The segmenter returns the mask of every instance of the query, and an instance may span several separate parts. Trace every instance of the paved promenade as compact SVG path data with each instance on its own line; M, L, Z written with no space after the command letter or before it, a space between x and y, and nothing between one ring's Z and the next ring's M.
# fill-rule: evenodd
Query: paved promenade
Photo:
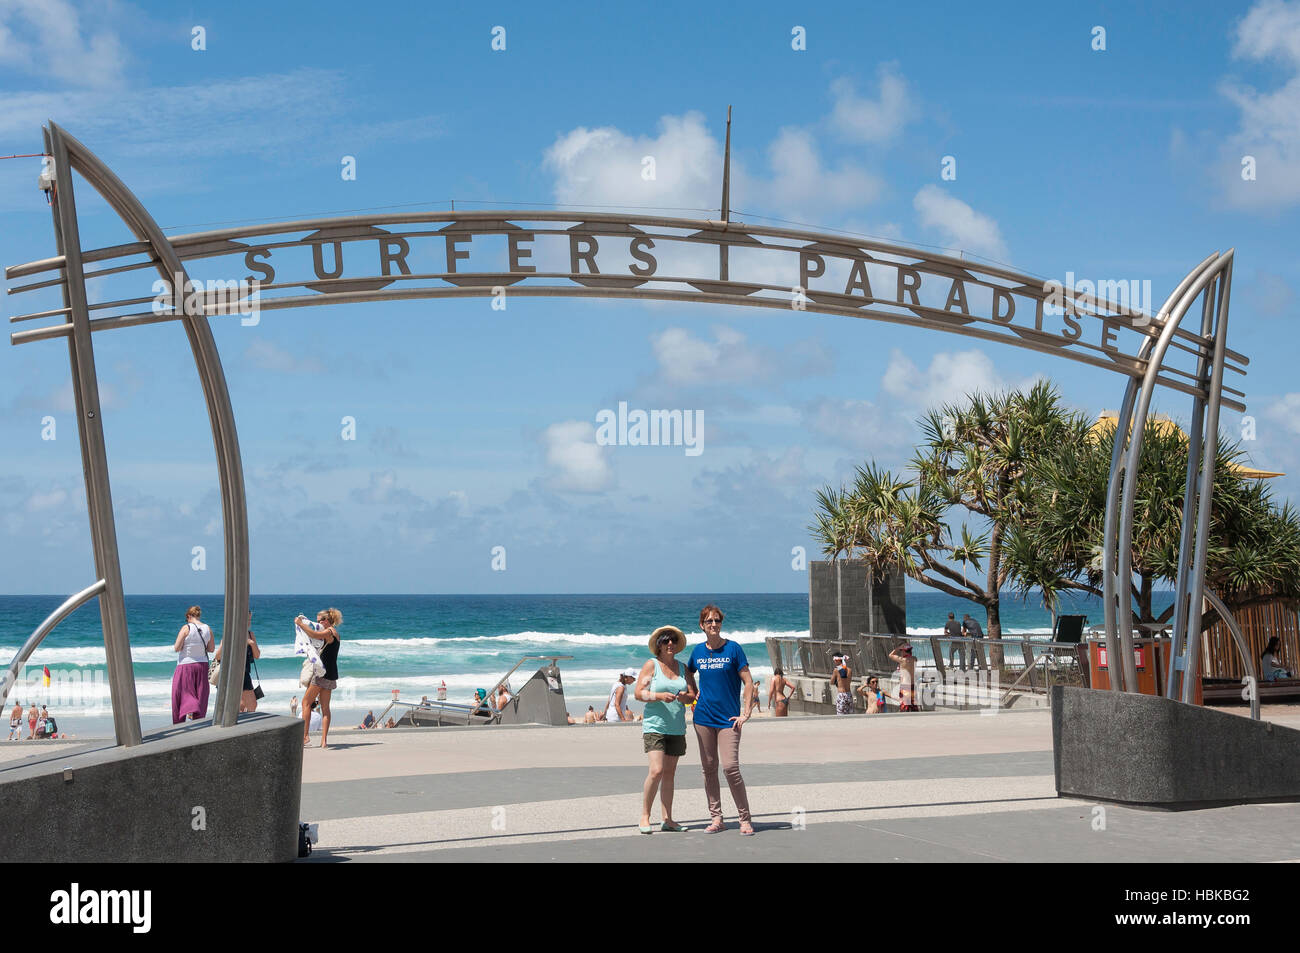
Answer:
M1051 861L1300 861L1300 804L1250 805L1176 813L1133 809L1056 797L1053 783L1050 720L1047 710L992 715L924 713L877 717L755 719L745 727L741 759L758 836L740 837L724 782L729 829L718 835L703 834L707 813L694 739L679 766L675 812L679 822L696 828L686 833L641 835L636 830L646 766L637 725L332 732L330 748L304 751L302 819L319 823L320 841L312 861L653 860L837 860L882 862ZM1300 728L1300 716L1293 707L1265 715L1278 723Z

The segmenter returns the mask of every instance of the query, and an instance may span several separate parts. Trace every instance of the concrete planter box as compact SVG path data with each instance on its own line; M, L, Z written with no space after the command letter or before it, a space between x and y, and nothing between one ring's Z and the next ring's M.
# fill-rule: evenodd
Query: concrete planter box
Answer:
M1233 803L1300 800L1300 731L1222 711L1184 704L1161 697L1061 686L1052 688L1052 721L1056 788L1059 795L1178 809Z
M282 716L255 714L242 716L235 728L217 729L204 722L147 735L142 745L131 748L111 746L64 755L43 751L39 762L0 769L0 841L5 861L30 863L65 862L288 862L296 859L303 755L301 721Z

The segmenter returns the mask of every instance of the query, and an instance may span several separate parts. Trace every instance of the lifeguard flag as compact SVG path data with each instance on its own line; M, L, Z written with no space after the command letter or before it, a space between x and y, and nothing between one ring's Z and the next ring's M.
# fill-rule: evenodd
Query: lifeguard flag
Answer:
M50 687L51 683L51 673L47 665L43 667L43 683L45 687Z

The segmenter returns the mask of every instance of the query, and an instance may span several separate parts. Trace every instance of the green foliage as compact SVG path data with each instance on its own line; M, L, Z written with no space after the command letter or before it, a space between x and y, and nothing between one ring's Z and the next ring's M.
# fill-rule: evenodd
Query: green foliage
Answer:
M1064 408L1054 387L1042 381L1026 392L969 395L966 402L933 409L918 421L922 438L904 476L868 463L857 468L852 486L819 490L812 528L828 557L864 558L876 570L896 568L927 585L986 607L990 636L999 633L998 592L1009 584L1024 596L1041 589L1044 605L1053 608L1061 592L1074 589L1100 594L1105 503L1114 432ZM1233 609L1277 599L1300 600L1300 520L1290 504L1278 508L1264 482L1245 477L1238 466L1239 448L1218 442L1205 582ZM1135 622L1165 621L1172 610L1155 619L1150 602L1156 584L1172 586L1177 574L1188 447L1186 435L1168 421L1151 420L1144 431L1133 523ZM948 525L960 517L959 531Z

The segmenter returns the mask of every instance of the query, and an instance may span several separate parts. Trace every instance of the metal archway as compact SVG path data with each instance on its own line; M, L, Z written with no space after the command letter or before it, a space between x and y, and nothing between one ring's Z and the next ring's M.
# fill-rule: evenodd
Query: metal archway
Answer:
M51 121L44 134L55 180L51 197L58 256L6 268L6 279L40 278L8 291L10 295L60 287L65 307L11 317L12 322L58 318L59 324L11 333L12 345L62 337L68 338L95 561L100 581L82 594L99 595L118 743L129 746L141 742L92 345L93 332L178 320L186 330L208 408L219 471L224 526L226 651L213 723L226 728L236 723L245 644L249 594L250 565L245 490L233 410L208 318L236 314L255 324L264 310L423 298L556 296L701 302L859 317L1001 342L1113 371L1129 378L1113 447L1105 530L1105 599L1108 648L1126 660L1111 679L1114 690L1136 690L1129 616L1131 609L1131 527L1142 430L1156 385L1193 397L1193 423L1187 477L1189 492L1201 473L1192 553L1192 493L1185 500L1175 641L1193 661L1199 646L1199 604L1202 595L1214 453L1201 463L1201 446L1215 440L1220 405L1244 411L1244 393L1222 383L1225 369L1244 375L1247 359L1225 347L1233 252L1211 255L1192 270L1155 315L1144 313L1135 282L1048 282L1004 267L858 237L732 222L725 195L720 220L556 211L451 211L352 216L263 224L167 237L136 198L97 156ZM80 245L72 173L79 173L128 224L137 242L89 250ZM153 294L88 304L86 280L156 271ZM1182 319L1199 295L1205 297L1200 334L1181 329ZM192 280L190 267L216 267L216 279ZM360 253L372 268L350 275Z

